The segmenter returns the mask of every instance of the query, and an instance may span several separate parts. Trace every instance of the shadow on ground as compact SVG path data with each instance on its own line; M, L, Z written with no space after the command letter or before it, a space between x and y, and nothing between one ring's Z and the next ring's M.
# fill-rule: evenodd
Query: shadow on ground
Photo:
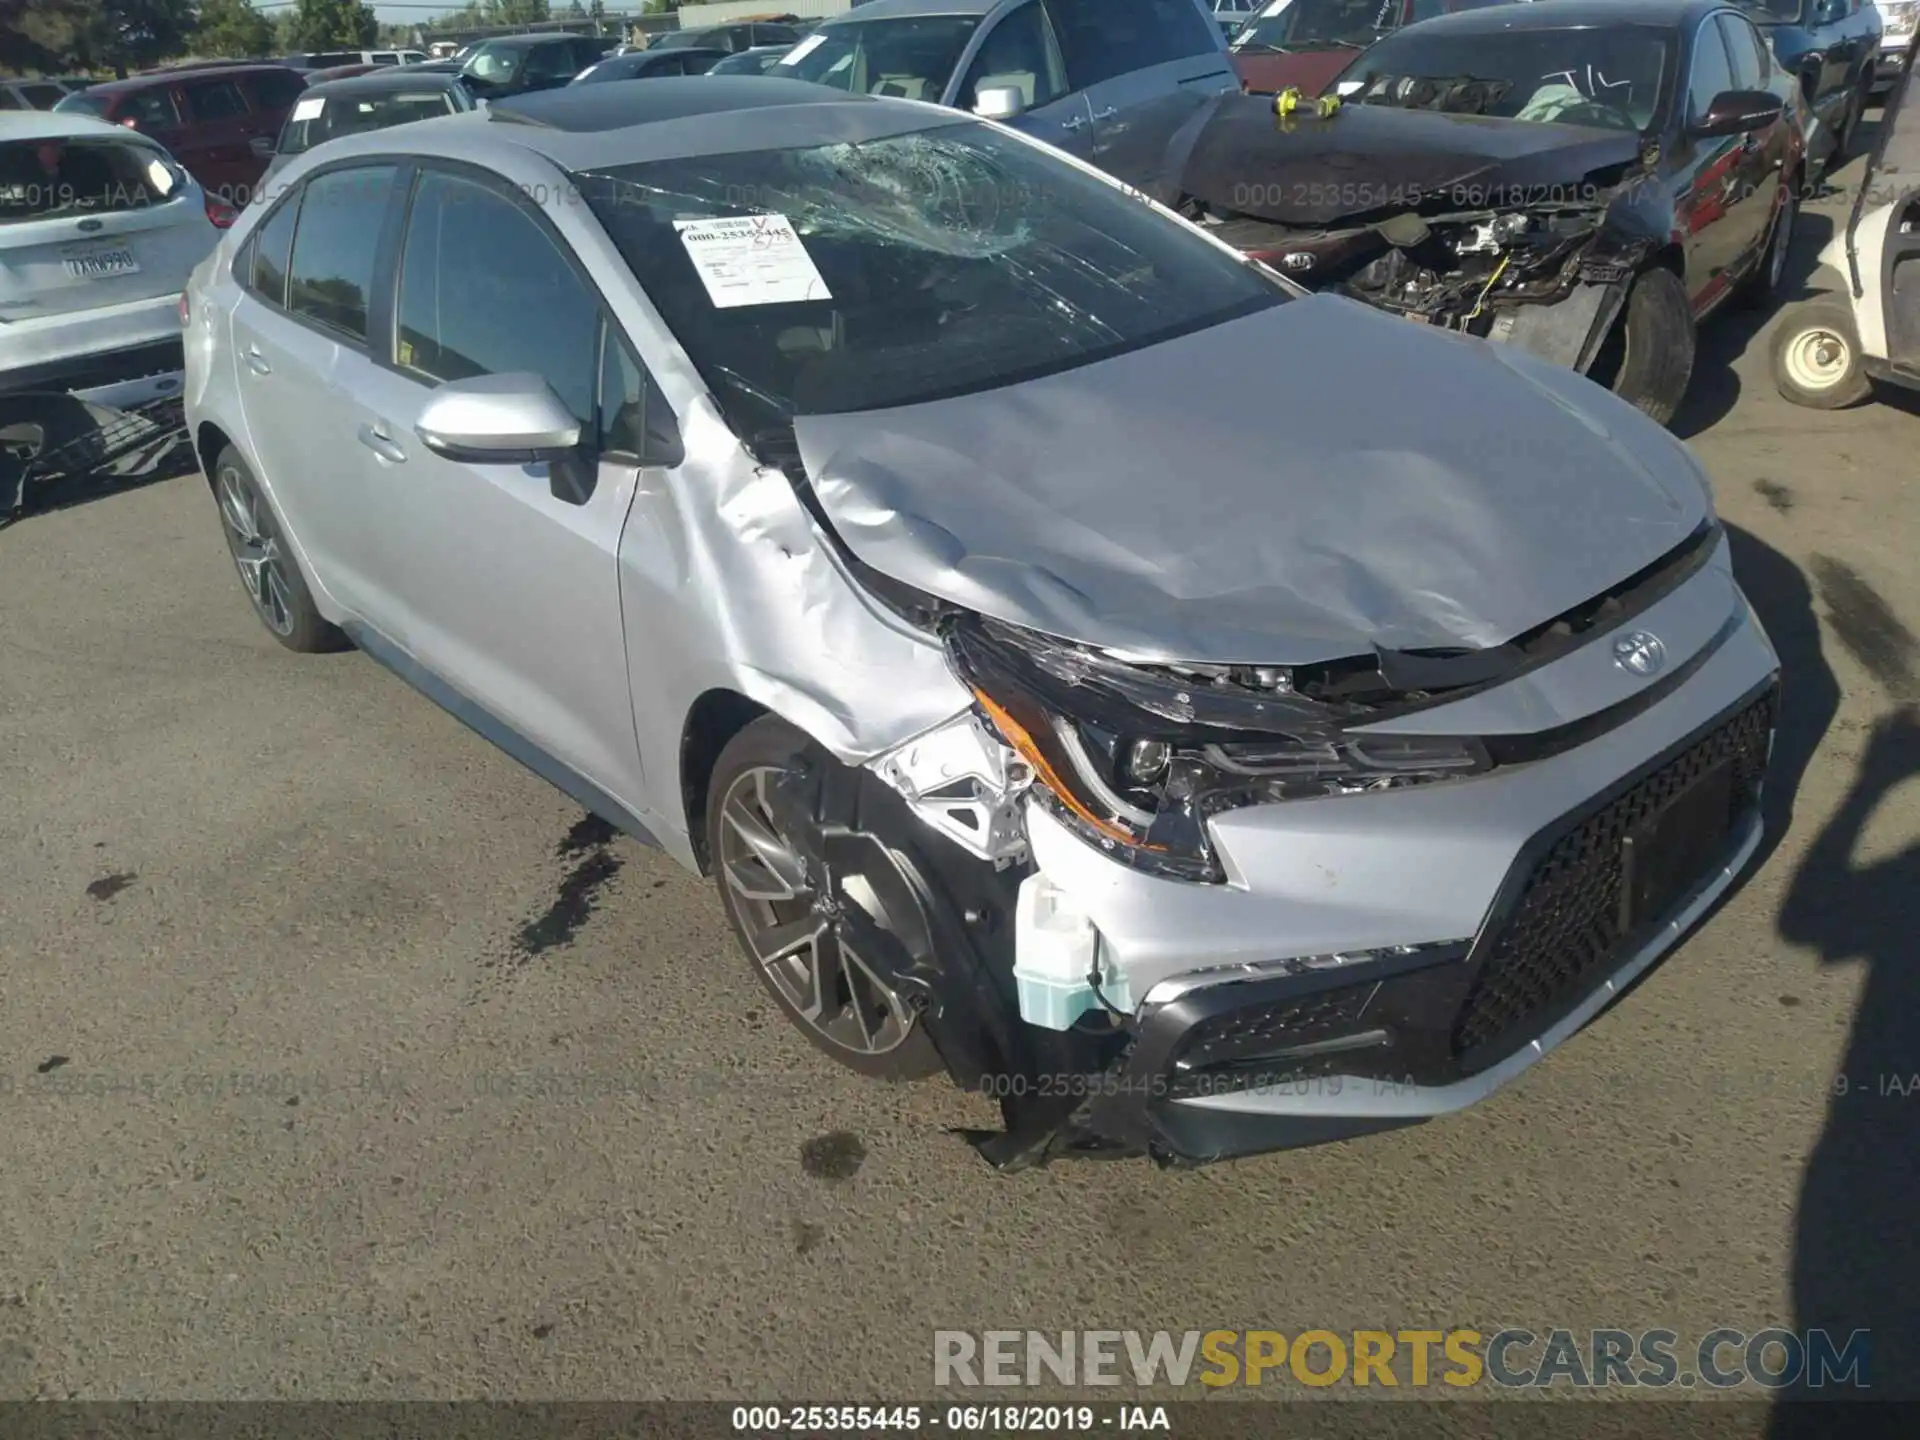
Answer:
M1779 294L1774 302L1758 307L1743 307L1736 300L1706 320L1700 328L1695 363L1686 397L1669 428L1681 438L1692 438L1730 414L1741 394L1741 382L1734 365L1776 318L1784 306L1821 293L1811 282L1820 267L1819 256L1837 231L1833 214L1801 211Z
M1807 1164L1797 1214L1791 1278L1795 1332L1825 1331L1828 1354L1861 1356L1870 1394L1884 1398L1920 1398L1920 1062L1920 842L1887 853L1858 853L1869 822L1891 791L1920 772L1920 643L1867 582L1841 561L1815 555L1808 569L1831 632L1893 701L1893 709L1874 728L1845 799L1811 844L1791 882L1778 923L1783 939L1814 949L1822 966L1863 963L1866 976L1840 1069L1833 1082L1825 1128ZM1777 1440L1844 1433L1838 1416L1793 1402L1834 1397L1838 1387L1808 1373L1776 1409L1769 1434ZM1793 673L1789 693L1832 684L1818 655L1818 631L1793 616L1775 635ZM1820 693L1803 706L1802 724L1809 727L1824 699ZM1811 645L1796 667L1788 651ZM1856 1332L1864 1332L1864 1344L1848 1352Z

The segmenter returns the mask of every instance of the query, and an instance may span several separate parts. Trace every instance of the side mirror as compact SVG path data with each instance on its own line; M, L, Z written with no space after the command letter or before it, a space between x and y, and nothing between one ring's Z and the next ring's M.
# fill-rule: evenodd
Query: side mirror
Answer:
M581 426L540 375L527 372L483 376L438 385L422 409L414 430L426 446L443 457L464 463L525 464L561 461L575 454L581 442Z
M1013 86L992 86L982 88L977 91L973 113L982 118L995 121L1006 121L1015 118L1024 112L1027 108L1023 90Z
M1785 107L1779 97L1767 91L1733 90L1720 93L1713 99L1704 117L1692 127L1695 134L1706 136L1726 136L1763 128L1778 121Z

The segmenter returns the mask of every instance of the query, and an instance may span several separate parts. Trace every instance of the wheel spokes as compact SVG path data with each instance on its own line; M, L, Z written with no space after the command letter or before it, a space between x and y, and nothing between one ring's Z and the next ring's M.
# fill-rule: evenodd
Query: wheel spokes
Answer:
M858 899L862 875L848 877L849 892L815 867L825 862L806 858L817 852L787 836L786 826L808 823L804 813L791 814L769 803L780 772L762 766L736 779L720 806L715 860L746 948L775 990L806 1026L835 1047L862 1054L882 1054L907 1040L914 1019L901 1000L849 943L849 925L873 912Z
M723 807L722 818L730 833L739 841L739 848L725 866L726 879L735 892L744 899L771 903L798 899L809 892L804 865L790 844L773 829L763 811L736 795Z

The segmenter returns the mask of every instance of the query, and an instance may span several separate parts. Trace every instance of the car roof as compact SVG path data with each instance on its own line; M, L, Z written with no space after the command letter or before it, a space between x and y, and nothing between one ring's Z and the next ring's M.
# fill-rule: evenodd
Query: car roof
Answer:
M133 132L94 115L78 112L35 111L0 111L0 142L27 141L98 136L108 134L128 138Z
M278 73L297 77L299 72L288 66L275 63L193 67L102 82L89 88L87 93L106 95L126 93L158 85L168 85L198 78L230 78L238 76Z
M705 55L726 56L737 52L731 52L722 47L689 45L657 49L647 49L606 56L604 63L632 61L646 61L670 56L676 58ZM762 48L783 48L779 47L757 47Z
M1419 33L1477 34L1503 31L1595 27L1624 24L1679 28L1693 19L1724 9L1739 12L1742 8L1730 0L1536 0L1527 4L1503 4L1455 12L1419 22Z
M1003 0L871 0L865 4L859 5L824 22L822 28L871 20L901 17L936 16L982 16L995 9Z
M564 87L494 101L487 113L491 121L524 121L532 127L572 133L607 133L697 117L719 111L752 111L799 106L858 105L874 102L875 97L860 96L803 81L754 77L665 77L643 88L628 90L596 86Z
M415 155L505 165L507 151L537 154L562 171L579 172L651 161L874 140L934 128L985 123L952 109L899 99L850 94L810 83L761 76L711 75L656 77L642 83L570 86L495 101L485 110L444 116L327 142L334 157Z
M316 96L357 95L408 90L430 89L451 90L461 84L458 74L438 71L423 74L408 67L383 67L373 72L309 85L304 93L308 97Z
M594 38L574 35L570 32L546 32L548 33L496 36L481 40L476 46L489 46L501 48L529 48L544 43Z

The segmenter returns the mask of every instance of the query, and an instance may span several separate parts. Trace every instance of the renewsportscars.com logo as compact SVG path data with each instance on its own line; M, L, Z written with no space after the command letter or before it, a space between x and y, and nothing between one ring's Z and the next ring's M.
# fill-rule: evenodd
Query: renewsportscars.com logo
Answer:
M940 1387L1105 1386L1242 1386L1279 1385L1383 1387L1606 1388L1869 1388L1869 1332L1713 1329L1687 1345L1675 1330L1490 1330L1453 1328L1380 1330L1042 1331L935 1331L933 1350L934 1383Z

